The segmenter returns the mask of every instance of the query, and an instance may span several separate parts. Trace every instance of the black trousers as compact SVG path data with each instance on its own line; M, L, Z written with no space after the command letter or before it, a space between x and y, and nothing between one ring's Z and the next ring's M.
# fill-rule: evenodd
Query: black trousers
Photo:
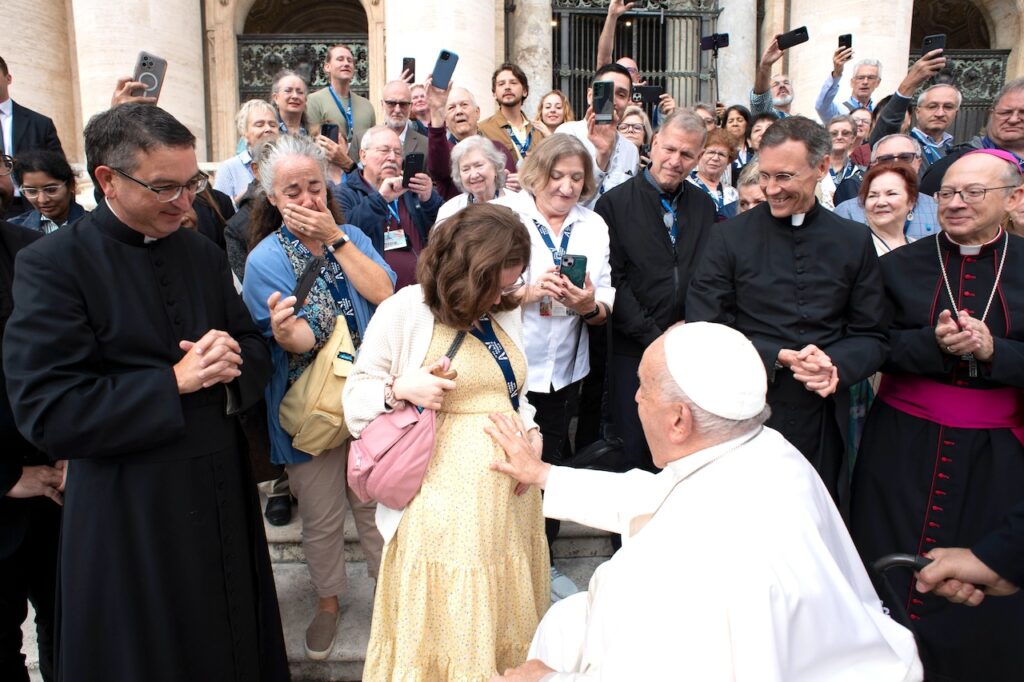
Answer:
M60 507L48 499L20 500L32 509L28 513L29 522L25 537L12 554L0 560L0 680L7 682L28 682L30 678L25 666L25 657L22 653L22 625L27 616L29 601L34 607L40 671L45 682L54 681L53 660L55 601L57 582L56 573L60 527Z
M605 387L607 352L607 337L602 327L592 327L588 339L589 348L590 372L582 381L574 443L576 452L601 438L601 426L605 409Z
M547 393L527 392L527 399L536 409L535 419L543 438L543 448L542 457L543 461L553 465L565 465L571 460L573 453L569 436L570 423L577 411L579 399L580 381L566 386L559 390ZM560 526L560 521L556 519L545 519L545 528L552 564L553 560L552 544L557 536Z
M611 364L613 386L610 395L611 415L618 433L622 439L626 458L630 468L638 468L656 473L658 470L654 465L638 414L635 396L639 386L638 370L641 358L624 355L613 354Z

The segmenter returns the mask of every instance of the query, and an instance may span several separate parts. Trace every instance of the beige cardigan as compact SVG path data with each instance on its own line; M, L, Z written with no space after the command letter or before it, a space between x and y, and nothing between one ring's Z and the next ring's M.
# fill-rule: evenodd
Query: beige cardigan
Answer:
M385 411L384 384L389 375L401 376L405 371L423 366L433 333L434 317L423 298L420 286L414 285L403 288L380 305L368 325L355 363L344 387L342 398L346 422L353 437L357 437L372 419ZM520 308L511 311L495 313L492 318L505 331L525 357L522 336L522 320ZM377 523L386 543L394 535L401 517L401 510L394 510L378 505ZM525 398L525 379L520 396L519 414L527 430L537 428L534 418L535 409Z

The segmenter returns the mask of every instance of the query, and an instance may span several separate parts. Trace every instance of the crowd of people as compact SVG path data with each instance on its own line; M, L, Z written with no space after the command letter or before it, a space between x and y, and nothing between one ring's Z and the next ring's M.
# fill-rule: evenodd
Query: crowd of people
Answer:
M941 49L917 59L894 92L875 102L883 64L840 46L811 113L795 111L792 82L773 68L785 53L774 39L761 55L746 103L634 101L645 74L629 55L612 61L615 26L632 3L611 1L583 112L553 89L528 113L529 75L515 62L496 67L490 85L496 113L481 121L480 93L399 74L373 103L353 91L354 57L344 44L329 48L323 67L330 84L315 93L295 70L280 71L266 100L247 100L236 113L239 147L210 177L198 169L193 133L122 77L108 109L89 120L83 139L97 207L89 212L76 200L76 177L49 118L12 102L10 71L0 63L0 293L4 456L0 458L0 678L27 681L20 631L30 602L35 609L41 674L45 680L288 680L289 670L264 524L286 525L297 512L315 605L303 638L307 657L324 661L335 647L347 580L344 524L351 511L375 590L364 680L740 679L745 680L1011 680L1024 666L1015 634L1024 623L1024 421L1019 406L1024 377L1024 241L1024 78L1003 85L978 136L957 143L950 133L962 100ZM430 459L417 492L402 509L364 498L350 484L354 440L407 405L437 414ZM610 531L616 551L584 589L558 570L551 549L564 519ZM918 572L890 573L886 592L867 565L894 552L932 560ZM322 407L299 389L324 376L342 382ZM618 459L601 471L580 468L584 452L618 447ZM592 105L598 81L612 92L612 122L599 121Z

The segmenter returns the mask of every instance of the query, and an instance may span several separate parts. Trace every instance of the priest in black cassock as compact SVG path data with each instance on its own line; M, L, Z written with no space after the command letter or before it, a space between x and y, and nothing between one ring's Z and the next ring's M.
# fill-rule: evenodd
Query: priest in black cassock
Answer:
M746 334L762 357L769 374L768 402L773 413L767 425L779 431L811 461L835 500L845 499L848 486L844 439L848 415L847 388L870 376L881 364L887 351L884 296L877 258L867 227L837 216L820 206L814 195L816 185L829 168L830 137L823 127L803 117L790 117L774 123L763 135L759 152L761 187L768 201L718 226L713 232L689 287L686 303L687 321L709 321L727 324ZM714 361L714 349L708 349L708 361Z
M263 681L289 678L278 606L256 493L235 414L260 398L271 371L268 349L235 290L224 253L200 233L179 229L184 214L207 180L197 167L193 134L169 114L151 105L126 104L95 116L84 130L89 172L105 195L96 210L81 221L22 250L17 257L13 290L15 308L5 330L4 363L10 400L20 432L53 459L69 459L60 554L55 659L59 681L167 680Z
M852 536L866 562L892 552L923 554L937 547L964 547L997 574L1016 580L1023 576L1022 552L1009 529L1022 527L1024 490L1024 240L1000 228L1005 216L1024 202L1017 160L1004 150L979 150L963 156L948 168L937 196L942 232L889 253L880 260L887 295L893 307L889 351L879 391L867 419L854 476L851 515ZM1024 594L986 601L973 610L915 590L910 572L891 571L889 579L902 601L889 607L906 610L915 628L929 681L1020 680L1024 669Z

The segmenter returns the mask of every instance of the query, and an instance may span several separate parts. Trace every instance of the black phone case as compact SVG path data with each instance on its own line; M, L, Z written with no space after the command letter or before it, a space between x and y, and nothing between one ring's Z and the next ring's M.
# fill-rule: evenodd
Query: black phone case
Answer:
M416 174L423 172L425 168L425 154L418 152L414 152L405 157L403 165L403 173L402 186L408 188L410 179Z
M593 90L592 103L595 116L595 123L602 124L608 124L613 122L614 118L614 82L610 81L596 81L593 86Z
M340 131L338 124L332 123L323 123L320 130L320 134L332 140L333 142L338 143Z
M838 46L841 48L845 48L847 49L852 48L852 34L845 34L839 36L838 41Z
M947 36L944 34L936 34L927 36L923 39L921 52L922 56L937 49L945 50L946 40Z
M416 62L415 58L403 58L402 67L403 72L407 70L411 72L412 82L415 82L416 79L415 74L416 66Z
M293 306L297 309L303 306L310 291L321 271L325 263L324 257L320 256L315 256L310 260L296 284L296 286L291 295L296 297L296 302Z
M778 47L783 50L788 49L796 45L809 41L809 35L806 27L803 26L783 34L778 38Z

